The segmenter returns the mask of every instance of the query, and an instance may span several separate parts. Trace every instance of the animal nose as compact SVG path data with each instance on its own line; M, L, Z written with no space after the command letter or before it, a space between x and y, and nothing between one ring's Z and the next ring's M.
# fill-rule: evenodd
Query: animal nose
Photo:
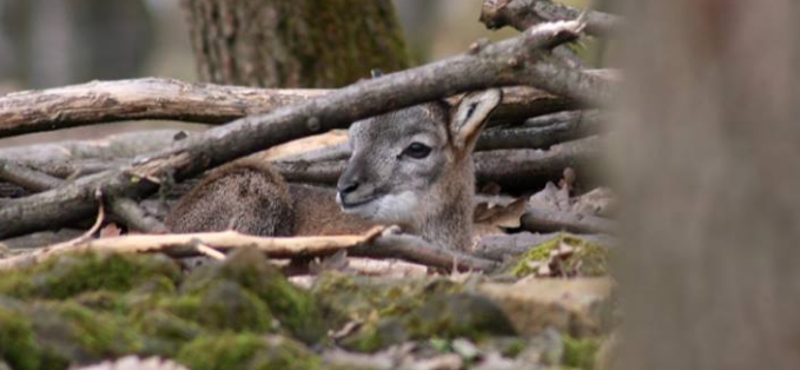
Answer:
M355 180L347 182L338 184L337 189L338 190L340 194L348 194L353 192L357 190L359 186L360 185L358 181Z

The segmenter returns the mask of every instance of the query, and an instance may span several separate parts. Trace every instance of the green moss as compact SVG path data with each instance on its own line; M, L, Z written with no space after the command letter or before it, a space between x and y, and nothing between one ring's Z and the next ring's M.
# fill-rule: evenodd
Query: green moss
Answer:
M31 297L53 299L65 299L87 291L104 290L115 292L123 292L155 276L162 276L172 281L177 281L181 274L174 262L163 256L158 255L152 256L87 252L89 253L72 254L55 257L33 267L19 271L8 272L0 274L0 293L22 298Z
M232 254L221 264L208 265L198 269L186 279L181 289L186 294L194 294L206 290L217 281L227 280L233 282L248 290L265 303L271 313L277 318L280 325L297 338L308 343L316 342L322 339L327 331L325 323L322 319L318 306L309 294L291 285L276 268L268 264L261 253L253 249L242 249Z
M564 351L562 363L564 366L587 370L591 370L595 368L595 363L596 355L602 343L598 338L588 338L576 339L565 335L564 340Z
M431 338L450 339L461 337L478 340L494 335L515 335L515 330L501 310L494 303L482 296L473 294L460 293L449 295L432 297L428 303L404 315L382 318L375 317L365 323L356 334L342 342L344 347L361 352L373 352L391 345L410 340L426 340Z
M602 276L608 274L608 252L606 248L571 235L561 233L559 236L533 247L519 258L518 262L512 267L511 272L514 276L523 277L535 273L535 268L531 266L533 262L543 262L550 261L552 252L558 250L560 245L565 244L573 248L574 252L569 255L558 256L551 261L551 268L556 276L574 277L579 276Z
M413 338L418 339L436 337L451 339L459 337L466 337L472 339L480 339L490 334L505 335L516 335L515 329L502 311L489 299L479 295L462 293L448 296L441 296L435 297L426 305L408 315L405 319L405 323L408 327Z
M273 327L273 318L267 305L254 294L244 289L239 285L228 280L222 280L214 282L203 290L182 295L163 299L156 304L155 309L162 310L188 321L193 321L205 327L215 330L223 330L265 332Z
M0 358L6 360L13 369L24 370L32 370L41 368L42 358L41 350L36 346L34 333L29 319L23 315L10 309L0 306Z
M363 321L375 318L401 316L421 307L432 297L458 293L463 290L461 286L443 278L429 278L405 280L372 278L353 276L333 271L328 271L321 275L312 289L312 294L323 307L326 320L332 321L336 327L350 321Z
M142 348L142 338L135 331L130 329L131 323L122 317L91 310L79 304L72 302L49 302L36 304L32 306L33 327L37 334L38 341L43 347L60 355L65 355L65 359L76 359L80 361L91 361L134 353L139 353Z
M144 347L143 352L164 357L172 357L177 353L181 346L203 335L210 334L201 325L195 322L187 320L167 312L160 310L148 310L139 317L132 328L141 333L145 338Z
M218 336L198 338L183 347L177 357L177 361L194 370L227 370L231 369L258 370L284 369L288 370L299 369L318 369L320 362L319 358L298 342L282 337L265 337L248 334L235 334L229 333Z

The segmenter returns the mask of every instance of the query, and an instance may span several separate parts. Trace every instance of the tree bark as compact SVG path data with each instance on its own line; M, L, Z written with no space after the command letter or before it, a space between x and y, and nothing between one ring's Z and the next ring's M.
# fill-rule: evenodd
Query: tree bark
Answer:
M390 0L357 1L353 0L323 1L301 0L184 0L183 4L189 19L191 39L197 62L200 79L207 82L264 87L339 87L370 76L370 70L376 68L386 71L396 71L409 67L409 61L401 30Z
M628 0L626 19L632 32L626 36L621 60L626 74L625 108L618 142L612 146L620 179L625 231L617 263L624 315L622 343L624 351L619 369L800 369L800 267L800 203L797 199L800 182L800 124L800 90L797 83L800 79L800 9L796 2L784 0L686 0L658 1Z

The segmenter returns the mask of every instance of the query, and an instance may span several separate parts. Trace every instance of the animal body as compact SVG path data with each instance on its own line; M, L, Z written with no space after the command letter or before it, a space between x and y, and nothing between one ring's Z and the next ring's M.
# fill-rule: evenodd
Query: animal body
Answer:
M501 100L500 90L495 89L467 95L455 106L442 101L432 102L392 112L354 123L348 131L352 153L335 191L306 185L289 184L267 164L248 160L234 162L211 172L200 184L182 198L167 217L167 226L174 232L218 231L232 229L249 234L269 236L342 234L363 231L376 223L400 225L405 233L415 235L434 245L455 250L467 250L472 243L475 182L474 169L471 153L489 115Z

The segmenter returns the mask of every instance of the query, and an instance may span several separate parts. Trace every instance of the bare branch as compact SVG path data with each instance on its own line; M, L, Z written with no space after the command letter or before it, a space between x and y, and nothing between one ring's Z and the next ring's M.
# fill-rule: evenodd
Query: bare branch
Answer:
M522 226L525 230L538 232L567 231L578 233L590 233L613 234L616 228L614 222L605 218L577 213L529 207L523 215L521 220Z
M328 94L332 89L268 89L206 84L189 83L171 79L146 78L114 81L100 81L58 88L17 92L0 97L0 138L29 133L127 120L174 120L212 124L220 124L250 115L265 114L278 108ZM505 89L504 99L494 116L500 122L514 121L537 115L576 107L576 102L530 87L510 87Z
M208 131L198 137L180 141L171 148L120 169L79 179L71 185L10 202L0 210L0 238L53 227L87 216L91 211L91 195L96 188L109 196L140 197L156 191L157 185L150 180L174 176L179 180L199 173L206 169L275 145L320 132L345 127L354 121L404 107L470 90L532 83L546 79L563 78L562 82L552 81L544 84L571 99L593 103L605 100L607 87L603 79L550 63L543 69L539 60L544 57L539 49L576 38L581 25L577 22L563 22L545 27L536 27L514 38L486 46L470 53L423 66L365 81L289 106L284 107L262 116L247 117ZM570 90L567 85L585 78L594 82L581 84Z
M115 81L96 81L85 84L35 91L27 91L8 94L0 98L0 138L27 133L52 130L54 126L61 128L124 120L157 119L210 123L224 123L248 115L265 113L279 107L303 101L309 97L324 95L327 90L301 89L265 89L207 84L195 84L169 79L147 78Z
M580 16L583 10L571 7L548 0L484 0L480 20L487 28L494 29L510 26L522 31L540 23L556 21L577 20ZM602 36L614 33L620 28L622 21L621 17L597 11L589 11L586 15L586 33L595 36Z
M39 263L55 255L92 250L122 253L163 252L171 255L182 256L196 252L195 246L199 243L219 249L230 249L252 247L264 252L268 257L277 258L312 257L330 255L342 249L346 249L370 242L382 234L384 227L376 227L361 235L310 237L274 238L251 236L232 231L186 234L144 235L128 235L108 238L94 239L77 243L67 242L27 254L0 260L0 270Z
M555 114L541 117L541 119L548 119L552 116L557 116L558 120L546 126L525 125L513 127L493 128L483 131L476 145L476 151L529 148L530 149L545 149L555 144L607 132L607 128L602 126L603 118L597 111L575 111Z
M63 180L49 175L45 173L22 166L0 159L0 180L17 185L31 192L37 192L55 188L63 184Z
M455 268L460 271L491 271L500 266L496 262L455 251L447 250L433 246L417 236L404 234L395 235L389 234L377 238L371 243L348 250L349 255L358 257L381 258L394 258L451 271Z

